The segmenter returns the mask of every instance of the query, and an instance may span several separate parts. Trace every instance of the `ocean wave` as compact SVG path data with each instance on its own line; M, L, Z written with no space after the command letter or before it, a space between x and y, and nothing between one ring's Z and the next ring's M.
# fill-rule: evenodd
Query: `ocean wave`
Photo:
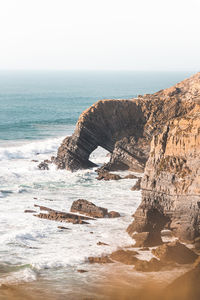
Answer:
M37 141L23 144L19 146L4 147L0 147L0 160L22 159L27 159L39 154L48 154L56 151L64 138L65 137L58 137L60 138L55 138Z
M19 284L19 283L35 281L37 279L37 275L35 271L29 268L28 268L15 272L10 273L12 274L2 276L0 279L0 287L1 285L10 284Z

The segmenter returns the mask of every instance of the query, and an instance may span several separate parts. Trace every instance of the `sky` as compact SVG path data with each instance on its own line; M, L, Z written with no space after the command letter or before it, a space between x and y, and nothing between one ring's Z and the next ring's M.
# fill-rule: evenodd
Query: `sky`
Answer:
M192 71L196 72L200 70L200 0L0 0L0 70L111 70L121 70Z

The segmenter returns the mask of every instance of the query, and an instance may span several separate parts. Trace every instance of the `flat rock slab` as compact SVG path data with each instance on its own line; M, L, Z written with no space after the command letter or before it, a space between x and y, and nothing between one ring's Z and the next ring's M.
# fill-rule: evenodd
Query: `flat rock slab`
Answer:
M124 177L122 178L125 179L138 179L138 177L133 174L129 174Z
M89 264L90 263L99 263L103 264L108 263L113 263L113 261L107 256L103 256L99 257L88 257Z
M35 210L31 210L27 209L28 210L24 210L24 213L36 213L36 211Z
M34 205L35 207L39 207L40 209L40 210L48 212L49 213L40 213L34 216L44 219L52 220L60 222L69 222L75 224L89 224L89 223L85 221L90 220L94 220L96 219L92 218L75 214L58 211L47 207L38 205Z
M58 226L58 229L65 230L69 230L71 229L63 226Z
M100 241L96 244L99 245L108 246L108 244Z

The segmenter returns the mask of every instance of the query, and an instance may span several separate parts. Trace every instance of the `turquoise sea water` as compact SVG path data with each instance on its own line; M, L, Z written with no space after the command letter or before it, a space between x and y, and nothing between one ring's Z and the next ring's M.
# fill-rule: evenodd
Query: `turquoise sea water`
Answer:
M72 131L80 113L99 99L106 98L129 98L137 96L138 94L151 93L170 86L178 82L191 75L187 72L123 72L119 72L70 71L51 72L39 71L17 71L13 72L9 71L0 71L0 140L25 140L42 139L48 137L68 134Z

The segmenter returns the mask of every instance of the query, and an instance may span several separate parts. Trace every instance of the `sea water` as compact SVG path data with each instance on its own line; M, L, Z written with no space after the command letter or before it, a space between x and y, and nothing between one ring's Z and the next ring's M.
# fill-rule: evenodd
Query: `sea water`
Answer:
M132 179L126 179L118 181L97 181L95 169L83 170L74 173L64 170L57 170L55 166L51 165L49 170L39 170L37 166L41 161L55 154L64 137L72 134L77 120L81 112L100 99L126 99L135 97L139 94L151 93L170 86L188 77L190 73L148 72L80 72L76 71L67 72L23 71L7 72L0 72L0 284L16 284L25 282L42 283L43 288L47 289L51 288L54 293L64 295L76 292L82 294L85 288L93 282L97 283L108 270L108 266L90 266L87 261L87 257L108 254L121 247L134 243L125 230L132 220L132 215L141 201L140 191L130 191L136 180ZM24 213L24 210L37 210L33 204L42 205L62 211L69 211L73 201L81 198L91 201L97 205L120 212L121 217L116 219L99 219L86 225L65 224L57 222L40 219L29 213ZM97 148L91 155L90 159L99 165L109 160L107 152L101 148ZM79 274L76 269L87 269L87 273ZM68 230L59 230L58 225L67 226ZM109 246L100 246L96 244L100 241L105 243Z

